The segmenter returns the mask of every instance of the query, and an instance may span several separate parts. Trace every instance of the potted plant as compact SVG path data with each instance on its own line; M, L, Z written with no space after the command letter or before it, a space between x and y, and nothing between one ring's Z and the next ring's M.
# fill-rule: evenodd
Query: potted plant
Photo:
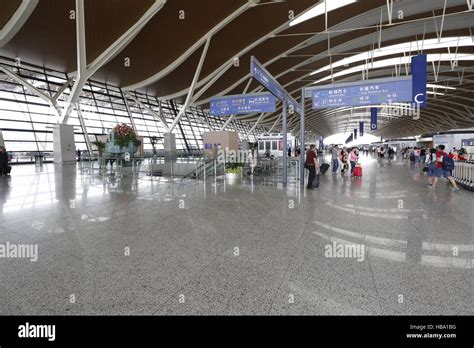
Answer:
M235 179L240 177L241 175L241 168L243 165L243 163L233 162L227 162L225 166L225 176L230 179Z
M114 143L121 148L125 148L129 147L130 143L131 141L135 147L136 145L137 147L137 142L138 142L136 133L135 132L131 127L125 124L118 124L118 125L114 127L113 131L114 135Z

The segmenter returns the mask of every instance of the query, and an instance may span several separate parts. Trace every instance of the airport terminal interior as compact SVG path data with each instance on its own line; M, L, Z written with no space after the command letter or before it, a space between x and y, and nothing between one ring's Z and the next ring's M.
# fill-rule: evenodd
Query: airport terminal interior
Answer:
M474 207L474 1L466 0L0 0L0 315L473 315Z

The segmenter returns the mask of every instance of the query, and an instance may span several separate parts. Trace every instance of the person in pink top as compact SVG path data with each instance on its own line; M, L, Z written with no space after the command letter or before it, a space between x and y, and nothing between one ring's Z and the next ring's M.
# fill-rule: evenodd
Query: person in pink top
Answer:
M349 158L351 166L351 175L353 175L353 173L358 157L356 153L356 152L355 148L352 148L349 155Z

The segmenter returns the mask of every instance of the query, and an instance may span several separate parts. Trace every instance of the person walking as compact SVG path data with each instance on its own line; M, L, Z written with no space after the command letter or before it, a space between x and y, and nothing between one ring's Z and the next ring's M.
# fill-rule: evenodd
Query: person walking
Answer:
M425 147L421 147L420 152L420 157L419 162L421 163L425 163L426 159L426 151Z
M419 148L418 147L414 147L413 156L414 154L415 160L415 164L419 164L420 162L420 155L421 153Z
M434 189L436 186L438 179L439 176L437 176L436 167L436 149L432 148L431 148L427 157L425 162L428 168L427 177L428 175L428 188Z
M334 176L337 172L339 165L339 150L338 145L335 145L332 149L332 170Z
M351 175L353 175L354 169L358 158L355 147L354 149L353 147L350 152L349 157L351 168Z
M385 148L383 147L381 147L380 150L379 158L384 159L385 155Z
M309 170L309 174L307 187L308 191L313 189L313 182L316 176L316 169L317 161L316 163L317 155L314 149L315 149L315 145L310 145L310 147L306 154L306 158L305 167Z
M340 157L342 169L341 167L341 175L344 175L346 170L348 169L348 165L347 162L348 158L348 154L346 148L347 147L343 147L343 148L341 151L341 157Z
M7 152L4 146L0 146L0 176L3 175L8 175L9 157Z
M445 145L439 145L438 150L436 154L437 167L441 170L443 176L450 182L453 187L453 192L456 192L460 190L455 181L452 175L452 171L454 170L454 159L448 155L445 151Z
M388 150L388 159L390 163L391 161L392 160L393 160L394 155L394 151L392 147L389 147Z

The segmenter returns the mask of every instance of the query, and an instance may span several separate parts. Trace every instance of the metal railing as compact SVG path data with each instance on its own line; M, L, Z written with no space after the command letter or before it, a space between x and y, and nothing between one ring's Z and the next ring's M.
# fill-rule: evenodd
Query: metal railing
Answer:
M453 171L453 177L456 182L462 187L471 191L474 191L474 161L455 161L455 167Z

